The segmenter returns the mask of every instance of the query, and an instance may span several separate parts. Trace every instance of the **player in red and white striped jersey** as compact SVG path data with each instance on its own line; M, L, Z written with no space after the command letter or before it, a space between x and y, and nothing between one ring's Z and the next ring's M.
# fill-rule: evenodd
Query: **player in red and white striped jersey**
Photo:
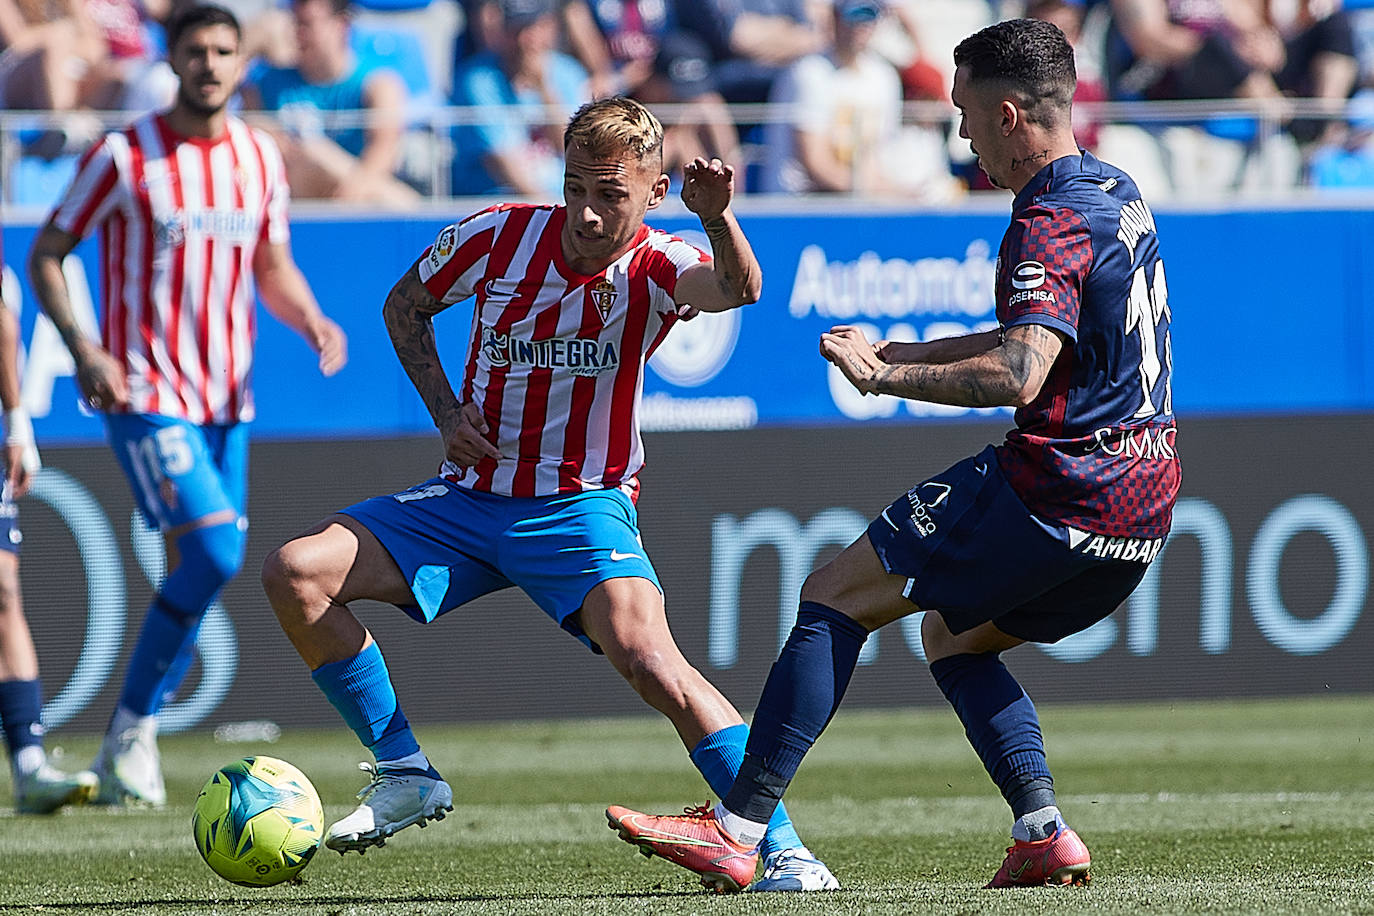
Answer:
M102 413L112 446L134 489L140 510L162 530L173 565L154 598L130 661L121 697L94 768L101 780L98 802L162 805L165 795L155 742L156 712L181 681L193 657L195 636L206 611L241 564L245 533L247 422L253 418L251 379L256 286L270 312L304 337L319 355L319 370L330 376L347 360L345 335L322 312L289 251L286 212L289 197L280 155L271 140L228 114L226 105L244 75L240 27L232 12L207 4L182 11L169 28L169 61L180 82L175 106L108 135L83 158L71 185L35 241L29 264L35 293L74 357L78 386L91 407ZM83 237L98 230L103 293L100 343L85 338L74 318L62 269L63 260Z
M710 257L682 240L642 225L624 252L585 275L568 263L560 241L569 228L567 207L504 205L481 212L445 229L415 268L425 291L444 306L477 296L459 401L479 405L499 457L483 457L471 470L450 458L440 472L444 478L484 491L528 498L623 485L634 495L635 476L644 463L637 415L645 362L676 320L692 311L674 300L681 276L699 265L710 276Z
M637 419L645 361L675 322L695 311L724 311L758 300L761 268L731 210L734 169L717 161L696 160L685 168L682 200L701 220L714 256L644 225L645 213L665 199L670 179L662 173L662 127L649 111L629 99L604 99L579 109L565 132L565 206L508 205L491 208L445 228L390 292L383 312L396 352L441 432L445 458L439 475L409 490L350 506L274 552L264 568L264 583L278 617L324 693L377 759L375 774L356 811L328 828L325 843L340 852L380 844L395 830L442 815L452 806L452 791L421 750L399 706L380 650L346 605L360 597L391 602L424 624L486 592L517 585L564 628L610 661L648 703L669 717L709 784L727 787L738 768L748 730L738 712L682 655L669 632L659 582L639 537L634 502L643 455ZM783 810L763 847L790 865L763 889L812 890L839 886L827 868L806 850ZM432 319L452 304L476 296L457 396L441 365Z

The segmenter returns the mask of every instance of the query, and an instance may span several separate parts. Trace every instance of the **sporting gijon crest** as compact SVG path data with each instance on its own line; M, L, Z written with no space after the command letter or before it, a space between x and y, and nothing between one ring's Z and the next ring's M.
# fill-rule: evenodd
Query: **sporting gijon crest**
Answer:
M589 294L604 323L607 319L616 302L618 295L617 287L608 279L603 277L599 279L591 286Z

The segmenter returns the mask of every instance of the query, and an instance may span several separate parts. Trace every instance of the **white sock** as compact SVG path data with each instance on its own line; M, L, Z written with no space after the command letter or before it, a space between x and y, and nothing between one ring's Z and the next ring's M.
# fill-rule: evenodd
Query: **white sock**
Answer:
M767 824L752 821L731 812L724 807L723 803L718 803L714 808L716 820L725 833L740 845L749 848L757 847L765 835L767 828Z
M1058 825L1063 823L1061 814L1057 806L1047 806L1025 814L1017 820L1012 829L1012 839L1024 842L1036 841L1045 839L1054 833Z
M155 734L157 729L156 715L139 715L119 704L114 712L108 730L108 735L119 735L132 728L148 731Z
M431 765L422 749L402 758L383 760L377 760L377 769L417 769L423 771L430 769Z
M46 761L46 755L41 745L28 745L14 753L12 763L16 776L29 776L41 769Z

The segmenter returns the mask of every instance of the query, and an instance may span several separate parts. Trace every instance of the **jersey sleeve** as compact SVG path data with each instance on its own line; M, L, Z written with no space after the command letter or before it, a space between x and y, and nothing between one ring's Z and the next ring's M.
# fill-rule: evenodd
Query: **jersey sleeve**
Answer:
M268 134L254 130L255 138L260 145L263 155L266 202L261 238L269 244L284 244L289 241L290 233L287 216L290 204L290 190L286 177L284 161L279 149Z
M1032 323L1048 326L1076 340L1083 286L1092 262L1093 252L1090 228L1085 218L1072 208L1032 210L1014 220L1008 232L1002 255L1005 282L999 285L998 313L1005 328Z
M49 217L48 224L79 238L84 238L114 210L117 202L119 163L116 148L120 142L115 135L109 135L90 148L80 160L75 174L64 195L57 203Z
M460 222L444 227L430 246L423 253L418 263L419 278L429 292L445 304L452 304L472 296L484 272L502 215L501 208L491 208L472 215Z
M649 276L654 310L664 314L676 314L680 317L689 318L695 314L689 303L678 303L676 294L678 280L686 271L698 265L712 263L711 256L695 246L675 236L664 235L644 263Z

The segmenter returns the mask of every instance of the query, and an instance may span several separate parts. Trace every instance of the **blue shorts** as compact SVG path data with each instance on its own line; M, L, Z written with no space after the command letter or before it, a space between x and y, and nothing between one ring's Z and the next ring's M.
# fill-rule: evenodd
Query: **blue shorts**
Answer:
M242 520L245 509L248 454L248 423L197 425L182 419L150 414L110 414L105 416L109 442L131 485L138 507L149 521L165 533L221 510L232 510Z
M617 488L539 498L518 498L473 491L437 477L403 492L369 499L340 511L362 523L387 550L410 585L415 603L401 608L423 624L486 593L517 585L546 613L595 652L601 650L586 637L575 618L590 590L602 581L626 577L644 577L663 590L638 536L636 509L628 496Z
M1040 519L1024 506L1001 472L992 446L917 485L889 506L868 528L868 537L887 571L908 578L905 594L921 609L939 612L952 633L960 633L990 620L1005 633L1028 641L1051 643L1080 631L1106 617L1121 604L1139 583L1165 539L1101 537Z

